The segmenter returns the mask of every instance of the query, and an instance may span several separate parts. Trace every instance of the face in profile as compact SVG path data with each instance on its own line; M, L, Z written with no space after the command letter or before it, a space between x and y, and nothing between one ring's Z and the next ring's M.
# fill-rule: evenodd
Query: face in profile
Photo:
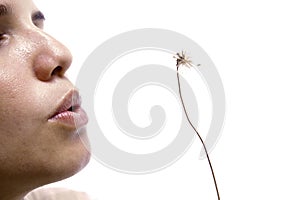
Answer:
M85 126L87 122L87 118L80 106L80 98L77 91L64 74L70 66L73 58L67 48L43 31L44 16L35 6L31 0L0 0L0 164L0 199L8 193L25 192L41 185L68 177L74 174L87 164L89 157L89 152L81 140L86 137Z

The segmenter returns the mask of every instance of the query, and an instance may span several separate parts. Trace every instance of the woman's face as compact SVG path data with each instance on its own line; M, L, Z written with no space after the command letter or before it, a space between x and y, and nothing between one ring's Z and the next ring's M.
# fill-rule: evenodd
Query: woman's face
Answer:
M37 185L65 178L75 173L88 163L89 154L81 140L86 135L84 126L87 122L85 114L79 107L78 102L74 106L76 111L66 111L70 108L71 97L77 94L73 86L64 74L71 64L72 58L68 49L43 31L44 17L30 0L0 0L0 164L0 188L3 188L5 181L15 184L28 184L33 182Z

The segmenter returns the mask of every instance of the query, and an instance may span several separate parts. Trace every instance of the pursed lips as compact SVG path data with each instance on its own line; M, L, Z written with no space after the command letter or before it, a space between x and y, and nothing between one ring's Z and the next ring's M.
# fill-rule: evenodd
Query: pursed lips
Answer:
M53 122L57 122L58 124L62 124L71 127L79 128L87 124L88 120L87 114L85 112L81 107L81 98L78 91L75 89L70 89L66 94L59 103L57 107L54 111L50 118L49 117L48 121Z

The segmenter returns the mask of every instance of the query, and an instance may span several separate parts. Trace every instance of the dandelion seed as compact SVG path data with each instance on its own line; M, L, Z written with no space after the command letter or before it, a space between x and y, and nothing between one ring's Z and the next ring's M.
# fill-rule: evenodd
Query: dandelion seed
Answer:
M197 67L191 62L193 61L189 59L191 58L186 55L186 52L183 51L180 53L176 53L175 57L174 55L173 57L175 58L177 63L176 64L177 68L179 68L182 64L182 66L186 66L190 68L191 67ZM200 66L200 64L196 65L199 66Z
M204 148L206 154L213 178L218 200L220 200L220 196L215 176L213 169L208 152L203 140L199 133L195 127L190 120L184 103L181 91L181 87L179 75L179 71L178 70L180 66L192 67L196 67L192 62L188 56L186 56L186 52L181 51L183 52L179 53L175 53L177 54L174 56L173 56L176 60L177 74L177 78L179 93L181 101L184 111L186 117L190 125L196 133L202 144ZM200 64L196 65L199 66L200 66Z

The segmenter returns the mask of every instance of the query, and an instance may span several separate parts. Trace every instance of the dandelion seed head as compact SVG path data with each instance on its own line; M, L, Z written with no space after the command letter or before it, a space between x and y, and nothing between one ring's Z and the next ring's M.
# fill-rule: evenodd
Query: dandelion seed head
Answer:
M188 67L192 67L195 65L191 62L193 61L189 59L191 58L187 56L186 53L187 52L181 51L181 53L177 53L175 54L177 55L173 56L176 60L176 64L177 68L181 66L181 65L184 66Z

